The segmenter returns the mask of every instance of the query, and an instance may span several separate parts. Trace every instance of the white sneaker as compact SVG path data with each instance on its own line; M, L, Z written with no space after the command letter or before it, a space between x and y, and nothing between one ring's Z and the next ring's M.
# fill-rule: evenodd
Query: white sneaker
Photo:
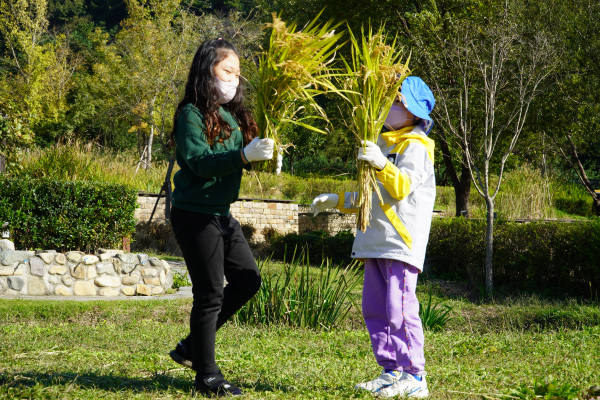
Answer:
M386 372L383 370L380 376L375 379L371 381L360 383L355 385L355 389L361 389L376 393L383 388L389 387L399 380L402 376L402 372L398 371L394 371Z
M425 376L421 376L421 382L416 379L410 374L403 372L401 377L393 384L382 389L376 393L379 396L388 398L400 395L410 397L423 398L429 396L429 392L428 390Z

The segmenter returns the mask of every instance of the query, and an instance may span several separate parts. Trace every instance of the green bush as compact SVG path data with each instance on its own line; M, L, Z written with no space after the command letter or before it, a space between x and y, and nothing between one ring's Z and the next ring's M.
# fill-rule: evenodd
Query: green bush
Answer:
M497 290L538 293L560 297L572 295L596 298L600 291L600 219L573 223L549 222L516 223L498 220L494 228L494 255L493 268L494 285ZM474 288L483 288L485 260L485 220L458 218L433 219L426 256L427 263L426 273L434 277L456 281L466 281ZM288 259L295 249L307 253L311 264L320 265L323 258L328 258L335 264L352 262L351 253L354 236L348 232L341 232L332 237L322 230L309 234L276 236L271 239L271 250L274 259L284 259L287 251Z
M495 287L501 290L537 292L559 297L571 295L594 297L600 285L600 219L594 221L573 223L545 222L519 223L498 221L494 228L494 246L493 277ZM483 286L485 254L485 221L460 218L438 219L433 220L427 254L433 276L468 281L475 287Z
M581 198L561 197L555 199L555 208L565 213L573 215L577 215L587 217L592 217L595 215L592 209L593 200L590 194L587 198Z
M137 207L137 191L122 185L83 181L63 181L46 178L39 179L27 178L11 178L0 175L0 221L9 222L11 235L16 247L29 249L92 250L102 247L116 247L120 245L124 236L130 237L135 229L134 213Z

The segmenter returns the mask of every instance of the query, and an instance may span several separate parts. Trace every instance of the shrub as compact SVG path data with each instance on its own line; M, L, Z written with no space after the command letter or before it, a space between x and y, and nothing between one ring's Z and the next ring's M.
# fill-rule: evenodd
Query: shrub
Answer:
M11 234L17 247L30 249L89 250L105 247L115 247L120 245L124 236L130 237L134 233L135 224L134 213L137 206L137 192L122 185L80 181L72 182L49 179L11 178L0 176L0 220L9 222Z
M494 230L494 249L493 274L495 287L499 289L518 290L551 294L556 297L571 295L590 296L590 290L597 290L600 283L600 252L598 248L600 241L600 219L591 221L574 223L544 222L520 223L497 221ZM485 221L459 218L433 220L427 254L431 267L431 273L439 277L469 281L471 285L477 287L483 284L485 255L485 245L484 241Z
M592 203L593 203L591 195L585 190L581 184L571 182L571 183L555 184L555 205L556 209L566 214L575 215L586 217L592 217L595 215L592 209Z
M569 295L596 297L600 284L600 219L574 223L548 222L516 223L500 220L496 222L494 232L494 256L493 267L494 285L497 290L533 292L562 297ZM439 278L457 281L468 281L473 288L483 287L485 258L485 220L458 218L433 219L426 256L428 266L425 272ZM345 230L332 237L322 231L316 231L309 234L290 234L272 237L270 248L274 259L284 259L287 250L288 257L296 247L307 254L311 264L319 266L325 257L335 264L352 262L351 253L354 236Z
M181 287L187 287L192 286L192 284L189 280L187 271L183 273L183 274L179 272L174 272L173 277L173 282L172 287L173 289L177 289Z

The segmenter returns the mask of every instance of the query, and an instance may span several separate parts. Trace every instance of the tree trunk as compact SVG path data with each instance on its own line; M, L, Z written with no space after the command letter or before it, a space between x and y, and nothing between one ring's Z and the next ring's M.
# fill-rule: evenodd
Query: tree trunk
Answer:
M469 205L469 201L471 185L471 175L468 167L464 165L461 172L461 178L458 185L454 187L455 191L456 203L455 201L456 209L456 216L462 216L461 211L466 210L468 215Z
M600 217L600 193L595 196L592 206L592 211L597 215L595 216Z
M145 163L144 167L147 171L151 169L152 153L153 140L154 132L154 126L151 126L150 132L148 136L145 157Z
M493 236L494 214L494 201L488 197L485 199L487 211L486 222L486 247L485 270L485 292L488 299L492 297L493 285Z
M152 156L152 152L154 133L154 107L156 96L155 96L150 103L149 112L150 129L149 136L147 142L147 148L145 164L145 168L148 172L151 168Z
M452 183L455 193L455 206L456 216L462 216L461 211L466 210L468 214L469 204L469 200L471 185L471 174L467 164L466 158L463 151L463 166L461 170L461 175L459 180L456 170L452 161L452 157L447 142L442 136L439 142L447 172Z

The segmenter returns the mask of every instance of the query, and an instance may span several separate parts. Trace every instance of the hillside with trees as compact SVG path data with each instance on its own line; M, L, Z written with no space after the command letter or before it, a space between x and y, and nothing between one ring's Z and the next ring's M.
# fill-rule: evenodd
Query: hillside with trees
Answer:
M330 0L305 1L291 0L171 0L167 1L117 0L7 0L0 7L0 151L7 156L7 173L18 174L32 151L39 151L59 143L89 143L104 150L137 155L138 165L148 170L170 158L165 139L171 128L174 108L180 98L191 58L199 43L208 38L223 37L235 42L241 52L243 73L250 83L256 76L257 53L267 45L265 25L276 11L285 20L298 22L300 27L323 10L321 20L344 21L356 33L368 24L383 25L388 41L397 37L411 56L412 73L423 77L434 90L437 100L432 136L436 142L438 185L454 188L456 216L469 208L472 189L481 195L491 211L495 196L502 187L503 174L528 166L543 176L567 183L579 182L589 196L596 214L600 213L600 199L596 193L600 171L599 109L594 95L600 87L600 6L591 0L583 3L570 0L542 3L519 0L507 2L469 0L458 2L439 0L422 3L410 1L347 1L343 7ZM349 110L334 96L320 96L319 102L329 115L328 135L320 135L295 125L282 134L291 143L302 143L289 149L284 161L284 172L348 177L354 175L354 141L346 123ZM252 85L248 85L248 106L254 107ZM337 56L337 62L349 52L347 45Z

